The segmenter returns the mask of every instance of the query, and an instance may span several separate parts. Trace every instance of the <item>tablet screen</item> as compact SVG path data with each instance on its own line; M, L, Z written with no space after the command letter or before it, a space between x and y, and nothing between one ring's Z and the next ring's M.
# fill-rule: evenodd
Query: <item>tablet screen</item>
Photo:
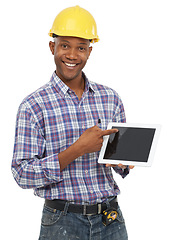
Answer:
M112 159L128 161L143 162L147 162L148 160L149 155L153 139L156 129L154 128L147 128L127 127L118 127L116 126L111 128L116 128L120 131L119 132L111 134L109 137L103 159Z

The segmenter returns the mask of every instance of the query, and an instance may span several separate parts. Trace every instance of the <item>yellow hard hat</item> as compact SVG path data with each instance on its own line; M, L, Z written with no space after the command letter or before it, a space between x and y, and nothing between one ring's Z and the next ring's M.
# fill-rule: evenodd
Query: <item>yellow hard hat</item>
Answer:
M92 15L86 10L78 6L74 6L76 7L70 7L63 10L57 15L54 21L51 30L50 28L49 36L53 37L54 35L63 36L69 36L83 38L92 40L92 42L98 42L99 38L97 34L97 28L96 23Z

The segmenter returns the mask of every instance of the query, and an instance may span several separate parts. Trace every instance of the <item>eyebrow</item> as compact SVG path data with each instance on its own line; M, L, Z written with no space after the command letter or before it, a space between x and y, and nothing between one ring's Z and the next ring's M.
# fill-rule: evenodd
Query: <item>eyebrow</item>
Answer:
M87 43L78 43L82 45L87 45Z
M68 41L68 40L61 40L61 42L71 43ZM81 45L87 45L87 43L81 43L83 42L77 44Z
M61 42L65 42L70 43L69 41L65 40L61 40Z

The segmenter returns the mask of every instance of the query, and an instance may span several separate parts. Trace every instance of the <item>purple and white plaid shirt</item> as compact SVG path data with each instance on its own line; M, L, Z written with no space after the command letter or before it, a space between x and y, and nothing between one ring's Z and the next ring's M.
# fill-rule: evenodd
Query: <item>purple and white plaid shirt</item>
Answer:
M79 203L87 202L90 204L101 202L109 196L119 195L120 191L113 178L112 172L111 168L97 163L99 152L95 152L84 155L76 159L61 172L58 158L58 154L66 149L76 141L85 130L97 124L99 119L101 119L100 128L105 131L109 122L125 122L125 115L122 102L117 93L113 90L107 87L88 81L84 74L85 82L85 90L80 101L73 91L59 79L54 72L49 82L35 92L24 99L19 108L17 116L15 141L12 168L13 176L21 188L33 188L35 195L47 199L60 199L72 201ZM117 167L113 169L123 177L129 173L129 169L123 170Z

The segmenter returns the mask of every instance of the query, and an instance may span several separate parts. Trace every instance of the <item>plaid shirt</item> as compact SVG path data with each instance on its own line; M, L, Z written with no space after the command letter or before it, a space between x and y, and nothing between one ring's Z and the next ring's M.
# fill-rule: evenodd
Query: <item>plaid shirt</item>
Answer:
M12 168L13 176L21 188L33 188L35 195L48 199L60 199L73 201L77 203L82 203L87 202L90 204L101 202L109 196L119 195L120 191L113 178L112 169L103 165L97 163L99 152L95 152L84 155L76 159L61 172L58 158L58 154L66 149L76 141L85 130L97 124L99 119L101 119L100 128L104 130L107 128L107 124L111 121L118 122L125 122L125 115L123 105L117 93L113 90L107 87L88 81L84 74L85 82L85 89L80 101L73 91L59 79L54 72L49 82L35 92L24 99L19 108L17 116L15 140ZM129 173L129 169L123 170L116 167L113 169L123 177Z

